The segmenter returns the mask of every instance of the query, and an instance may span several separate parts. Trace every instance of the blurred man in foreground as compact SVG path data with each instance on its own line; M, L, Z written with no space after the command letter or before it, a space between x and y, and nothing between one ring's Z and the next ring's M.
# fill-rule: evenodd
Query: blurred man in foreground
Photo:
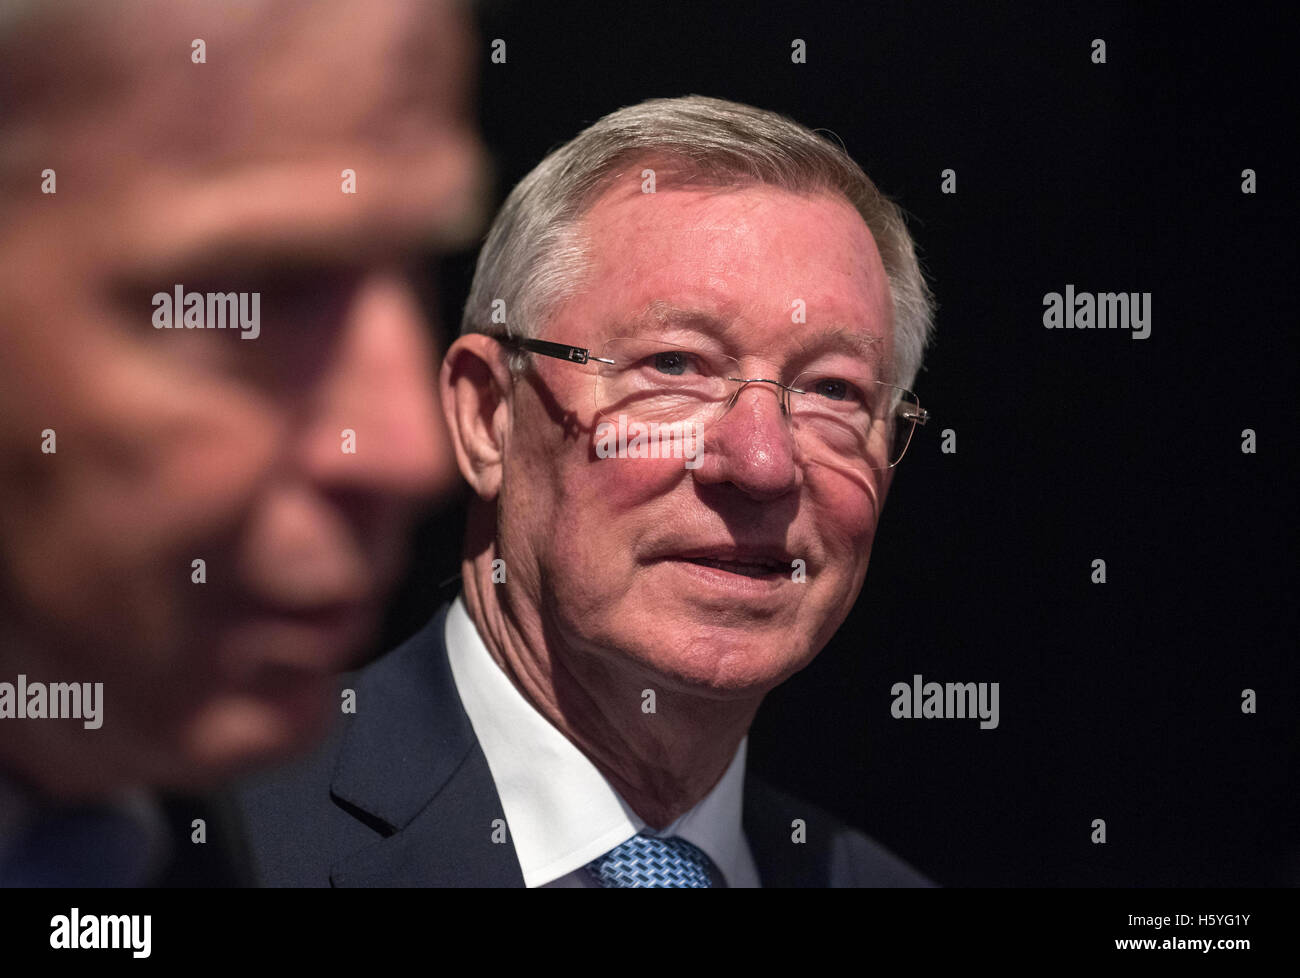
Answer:
M0 7L0 59L6 66L0 139L0 531L0 884L127 885L160 881L168 861L196 852L185 811L182 837L161 830L151 788L202 789L250 765L308 745L338 708L330 678L365 646L397 573L416 508L455 477L437 397L435 339L406 274L427 254L462 244L478 230L482 153L470 120L470 34L453 4L420 0L214 3L125 1Z

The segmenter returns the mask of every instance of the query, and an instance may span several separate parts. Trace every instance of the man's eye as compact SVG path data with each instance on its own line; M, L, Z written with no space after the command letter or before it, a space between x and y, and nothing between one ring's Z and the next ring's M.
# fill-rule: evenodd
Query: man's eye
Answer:
M824 378L816 381L813 387L813 391L820 396L837 401L861 401L862 397L856 386L849 382L838 378Z
M666 375L679 376L685 373L689 365L689 355L680 351L666 351L654 355L649 359L655 370Z

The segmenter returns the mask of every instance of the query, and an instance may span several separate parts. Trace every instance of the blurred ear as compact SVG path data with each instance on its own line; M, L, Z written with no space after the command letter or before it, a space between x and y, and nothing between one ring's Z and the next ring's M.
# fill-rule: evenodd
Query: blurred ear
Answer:
M504 448L510 421L509 395L511 379L502 348L495 340L483 334L466 334L456 339L444 356L440 381L443 409L458 465L463 476L482 500L495 499L501 485Z

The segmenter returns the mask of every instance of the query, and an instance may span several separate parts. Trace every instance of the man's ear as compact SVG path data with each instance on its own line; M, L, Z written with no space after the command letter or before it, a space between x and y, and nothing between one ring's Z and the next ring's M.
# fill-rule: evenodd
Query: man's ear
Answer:
M463 335L454 341L444 356L440 380L442 406L460 471L481 499L494 499L500 490L505 443L510 425L510 373L499 342L486 335L474 333Z

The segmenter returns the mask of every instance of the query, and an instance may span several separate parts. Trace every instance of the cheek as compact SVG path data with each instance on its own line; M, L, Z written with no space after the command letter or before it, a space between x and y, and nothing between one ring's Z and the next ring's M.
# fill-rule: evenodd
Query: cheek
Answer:
M564 580L594 595L625 589L633 569L631 556L641 536L661 527L664 511L651 504L671 494L687 475L682 459L599 457L592 424L566 437L557 425L548 430L516 430L516 447L524 437L535 448L520 460L510 477L511 499L499 510L513 522L513 539L526 539L542 575L539 590L549 581ZM577 596L568 594L565 600L572 605Z
M636 555L646 537L662 532L664 520L672 517L672 511L664 503L682 482L684 470L680 459L585 458L578 462L583 471L572 473L570 485L580 487L570 507L576 525L585 525L595 530L581 544L581 556L593 589L607 595L611 592L625 593L638 569ZM581 572L583 567L572 567L572 571Z
M125 348L119 343L78 360L96 364L95 371L64 371L55 424L57 452L42 459L41 489L19 534L24 538L13 555L19 580L32 607L47 607L66 623L104 630L106 639L116 628L141 632L125 639L144 646L173 630L191 593L191 560L209 555L239 522L270 464L278 435L275 416L229 383ZM32 492L31 482L15 491Z
M864 574L878 522L880 506L884 495L881 483L874 479L866 481L823 471L810 475L808 493L818 534L826 549L829 568L851 570L851 577L859 581Z
M585 494L590 497L590 502L617 517L621 515L625 518L638 507L671 494L688 474L681 459L635 458L593 458L583 460L585 470L579 477L586 485ZM655 520L662 518L656 514Z

